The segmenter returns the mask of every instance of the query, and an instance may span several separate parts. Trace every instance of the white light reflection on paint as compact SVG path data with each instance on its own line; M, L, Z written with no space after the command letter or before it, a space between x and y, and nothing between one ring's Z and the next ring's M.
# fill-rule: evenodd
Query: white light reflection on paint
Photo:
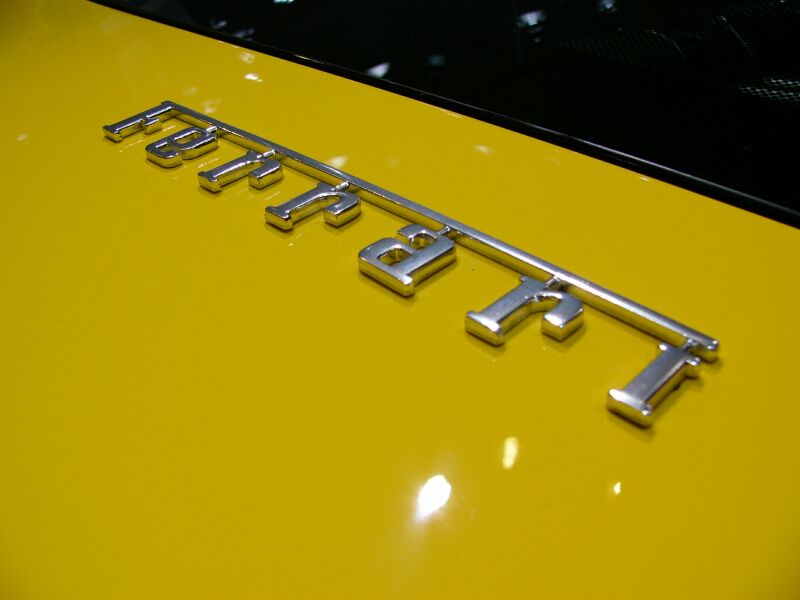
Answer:
M514 467L518 454L519 443L517 438L513 437L509 437L504 440L502 464L505 470L509 470Z
M244 77L245 79L250 81L261 82L263 81L261 77L256 73L247 73Z
M328 158L325 162L336 168L341 168L347 163L348 157L346 156L336 156Z
M219 105L221 101L220 99L210 99L205 101L201 104L204 114L212 114L216 112Z
M615 496L616 495L620 495L622 488L621 482L619 481L612 486L612 490Z
M432 477L423 485L419 492L417 500L417 508L415 517L417 521L423 521L431 515L442 508L449 500L451 494L452 486L444 476L440 474Z

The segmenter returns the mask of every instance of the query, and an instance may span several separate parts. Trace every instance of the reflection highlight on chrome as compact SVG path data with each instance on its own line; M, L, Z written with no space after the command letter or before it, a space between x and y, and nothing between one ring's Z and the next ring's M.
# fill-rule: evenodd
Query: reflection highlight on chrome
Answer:
M448 480L441 474L437 474L426 481L418 493L415 520L418 522L424 521L447 504L451 495L452 487Z

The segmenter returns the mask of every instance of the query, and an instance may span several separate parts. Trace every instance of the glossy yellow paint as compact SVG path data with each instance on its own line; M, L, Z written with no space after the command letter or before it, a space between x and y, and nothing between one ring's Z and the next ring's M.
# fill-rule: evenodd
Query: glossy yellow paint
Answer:
M648 178L487 124L300 66L79 1L18 2L3 3L0 59L6 83L0 101L3 178L0 230L0 597L16 599L370 597L796 598L800 590L797 559L800 550L799 415L795 368L798 231ZM235 155L229 146L171 171L145 161L143 135L116 145L104 139L99 127L151 106L168 97L350 171L533 252L721 339L723 357L667 400L652 431L640 430L605 411L606 390L624 384L655 355L655 341L589 308L584 330L563 345L540 334L536 317L513 333L505 349L495 349L465 334L462 315L487 304L514 285L516 276L460 248L456 265L423 284L413 299L403 299L358 273L357 251L406 223L366 205L358 221L336 231L316 217L285 234L264 225L263 208L305 190L312 183L295 174L273 189L257 192L242 182L215 196L197 187L196 172Z

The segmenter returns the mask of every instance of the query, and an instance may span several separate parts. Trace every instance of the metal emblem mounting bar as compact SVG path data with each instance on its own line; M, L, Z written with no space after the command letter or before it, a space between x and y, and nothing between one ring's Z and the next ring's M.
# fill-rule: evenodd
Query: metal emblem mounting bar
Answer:
M316 188L280 206L266 208L266 221L282 230L291 229L297 221L323 210L326 222L337 227L358 217L362 200L412 222L397 233L404 241L387 237L368 246L359 254L359 269L402 295L412 295L418 282L455 261L455 244L463 246L519 273L522 283L480 312L468 311L465 321L467 331L492 344L502 345L505 333L533 312L544 311L543 332L559 340L565 339L582 324L583 303L660 339L658 356L624 388L611 390L607 398L608 409L643 427L651 425L655 406L687 376L695 376L701 361L711 362L716 359L719 341L511 245L399 195L292 150L171 101L165 102L114 124L102 127L106 138L116 142L138 131L150 134L161 129L163 122L174 117L192 126L146 146L147 158L164 167L173 167L215 149L220 138L242 147L244 156L198 175L200 185L214 193L241 177L247 177L251 186L260 189L276 183L283 177L282 167L293 169L320 181Z

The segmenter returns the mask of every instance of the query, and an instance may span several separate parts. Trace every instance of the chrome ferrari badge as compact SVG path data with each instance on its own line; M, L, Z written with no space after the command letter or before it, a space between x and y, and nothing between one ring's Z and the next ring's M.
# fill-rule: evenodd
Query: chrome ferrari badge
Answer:
M584 315L584 303L660 339L657 356L626 387L608 391L607 408L642 427L651 426L656 405L687 376L696 376L700 364L717 359L718 341L576 275L433 210L314 159L170 101L103 128L105 136L116 143L136 132L150 134L161 129L163 122L174 117L190 126L146 146L147 159L167 169L215 150L221 137L241 147L245 153L239 158L198 174L200 186L217 193L227 185L246 176L251 187L262 189L280 182L287 167L318 180L316 187L281 205L266 207L266 222L283 230L291 230L297 222L322 210L326 223L336 227L358 218L363 201L412 222L393 235L364 247L357 257L360 271L405 297L414 294L417 283L454 263L457 245L468 248L518 273L522 283L480 311L468 311L465 318L466 331L489 343L501 346L508 331L534 312L543 312L542 333L563 341L581 326Z

